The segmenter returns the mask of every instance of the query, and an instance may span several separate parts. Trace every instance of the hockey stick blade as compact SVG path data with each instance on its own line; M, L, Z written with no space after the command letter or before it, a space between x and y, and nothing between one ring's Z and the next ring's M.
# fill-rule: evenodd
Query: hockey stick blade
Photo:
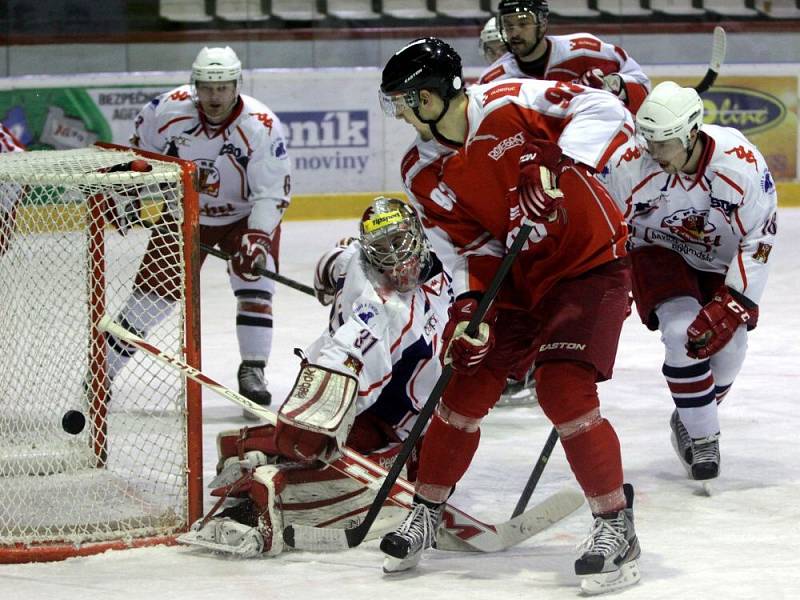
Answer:
M694 89L700 94L706 92L715 82L725 58L727 42L725 30L721 26L716 26L713 35L713 42L711 58L709 64L708 69L700 83L696 85Z
M567 517L583 505L584 499L581 493L565 488L513 519L497 524L484 524L484 531L478 531L466 520L459 521L459 517L464 514L456 509L448 511L444 516L443 525L437 535L437 549L451 551L491 553L503 551L528 539ZM297 549L320 552L342 551L354 546L351 537L352 529L321 528L295 524L284 529L284 542Z
M562 489L531 508L507 521L493 525L496 535L493 540L494 544L491 548L488 543L479 545L474 540L469 544L463 541L459 536L463 530L452 527L447 523L448 527L440 530L438 534L436 548L440 550L468 552L495 552L504 550L514 546L538 534L572 514L584 504L584 495L574 489ZM488 537L485 541L490 542Z
M314 290L311 286L301 283L279 274L257 266L252 270L255 274L263 276L294 289L312 296L316 295ZM228 261L231 259L231 255L212 246L200 242L200 249L205 252L223 260Z

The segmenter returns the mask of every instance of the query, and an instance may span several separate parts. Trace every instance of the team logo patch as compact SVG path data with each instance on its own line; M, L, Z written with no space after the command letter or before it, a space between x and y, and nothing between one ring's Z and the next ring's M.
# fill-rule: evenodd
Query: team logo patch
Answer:
M775 185L770 173L767 169L762 177L761 184L762 189L765 193L770 194L775 191Z
M769 255L772 249L772 245L760 242L759 243L756 251L753 255L753 259L764 264L768 262Z
M379 309L374 305L370 303L366 302L360 304L355 307L355 313L362 323L367 324L374 318L378 315Z
M355 375L359 375L363 367L363 363L355 357L348 355L344 362L344 367L352 371Z
M709 211L701 211L691 206L690 208L679 210L663 219L661 225L667 228L673 234L688 242L701 244L708 249L719 244L720 236L712 236L716 229L716 227L708 221Z
M272 142L271 151L272 155L277 158L282 159L287 158L287 152L284 140L280 139Z
M198 175L200 190L201 193L215 198L218 196L220 187L220 176L214 160L208 159L196 159L194 161L198 168Z

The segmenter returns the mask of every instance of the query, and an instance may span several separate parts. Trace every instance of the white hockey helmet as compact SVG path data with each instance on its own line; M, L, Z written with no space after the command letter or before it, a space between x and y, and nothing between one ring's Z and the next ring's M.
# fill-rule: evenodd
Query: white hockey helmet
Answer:
M381 284L401 292L411 291L423 281L430 261L430 247L418 217L411 207L399 199L393 198L377 197L365 211L361 218L359 239L365 261L379 278Z
M692 88L682 87L671 81L666 81L657 85L646 98L636 114L636 124L638 133L648 142L660 142L676 138L680 139L686 149L689 145L691 132L700 128L703 122L704 105L702 100L696 91Z
M231 48L227 47L204 47L198 54L192 66L191 83L204 82L217 82L240 81L242 73L242 65L236 54Z
M487 62L494 62L496 58L493 53L493 48L497 48L498 46L502 46L502 50L501 54L505 52L505 43L502 38L497 25L496 17L491 17L484 26L480 34L479 41L479 49Z

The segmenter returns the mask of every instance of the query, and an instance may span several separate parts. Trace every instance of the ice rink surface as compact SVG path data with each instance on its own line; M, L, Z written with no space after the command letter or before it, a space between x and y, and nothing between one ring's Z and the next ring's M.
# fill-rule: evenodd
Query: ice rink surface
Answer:
M640 561L642 582L613 596L632 600L682 599L773 600L800 598L800 284L800 209L781 209L777 244L771 255L772 270L744 367L721 409L722 476L714 483L714 496L707 497L687 478L670 445L668 420L673 405L661 375L662 349L658 336L630 317L625 324L613 380L600 385L601 407L620 437L627 480L636 487L636 525L643 551ZM414 600L562 599L579 597L578 580L573 572L574 549L587 533L591 520L586 506L551 529L503 553L486 555L431 552L414 573L397 578L384 576L376 540L339 554L286 553L274 559L237 560L180 547L161 547L114 552L56 563L0 566L0 597L4 600L170 599L349 600L403 599ZM469 472L450 501L485 522L507 520L551 427L537 407L497 408L483 423L481 446ZM202 272L202 328L203 370L235 389L239 359L234 332L235 307L222 262L210 256ZM298 363L291 350L309 344L323 328L328 313L314 299L287 288L279 288L275 303L275 341L267 376L276 404L284 398L295 378ZM357 233L354 221L285 222L282 238L281 273L310 285L316 258L341 237ZM206 482L213 474L216 457L214 442L217 431L246 425L239 408L204 391L204 453ZM534 503L563 486L577 487L558 446L533 497Z

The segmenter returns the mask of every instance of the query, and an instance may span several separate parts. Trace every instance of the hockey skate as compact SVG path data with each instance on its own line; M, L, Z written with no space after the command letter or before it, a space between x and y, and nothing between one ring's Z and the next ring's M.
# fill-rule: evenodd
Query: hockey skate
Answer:
M442 519L444 504L436 505L428 504L415 497L412 510L401 525L394 531L384 536L379 547L385 554L383 569L384 573L395 573L410 570L418 564L424 551L436 545L436 533Z
M626 483L623 487L628 507L614 514L596 516L590 534L577 549L581 554L575 563L575 572L581 579L581 591L586 594L594 595L613 591L636 584L641 579L637 560L640 554L640 546L635 532L633 512L633 487Z
M264 377L265 361L243 361L240 365L237 373L239 389L239 393L253 402L262 406L269 406L271 402L271 393L268 391ZM243 414L247 418L253 420L257 420L257 418L245 410Z
M533 370L530 370L522 380L508 379L505 387L496 405L499 406L521 406L525 405L529 406L538 404L538 398L535 387L535 382L533 378Z
M719 476L721 460L719 448L719 432L706 437L694 439L690 437L685 427L681 421L677 410L674 410L670 420L671 432L671 441L674 449L690 478L699 481L706 481Z

